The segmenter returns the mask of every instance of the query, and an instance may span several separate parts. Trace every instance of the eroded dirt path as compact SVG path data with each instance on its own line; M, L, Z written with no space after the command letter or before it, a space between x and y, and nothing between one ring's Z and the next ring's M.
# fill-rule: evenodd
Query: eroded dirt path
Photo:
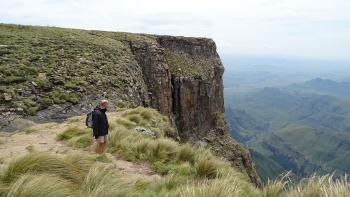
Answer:
M37 151L42 151L61 154L75 153L94 154L94 145L84 150L72 148L62 141L57 141L56 138L57 134L65 130L70 127L85 127L85 116L78 116L70 119L63 123L53 123L37 124L25 130L27 131L20 131L10 135L8 134L2 133L0 139L0 160L6 163L12 159L25 154L32 150ZM122 160L118 155L114 155L107 153L106 156L120 171L124 175L133 180L140 179L152 180L161 177L155 173L145 164L138 164ZM114 121L120 114L118 113L109 113L110 121Z

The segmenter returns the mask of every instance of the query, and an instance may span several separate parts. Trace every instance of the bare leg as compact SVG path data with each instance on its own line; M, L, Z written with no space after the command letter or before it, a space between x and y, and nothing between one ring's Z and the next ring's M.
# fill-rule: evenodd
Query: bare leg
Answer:
M104 136L104 140L102 144L101 142L101 147L102 145L101 149L102 148L101 154L105 152L106 144L107 138L108 137Z
M105 149L105 142L103 143L101 143L101 154L103 154Z
M100 147L99 144L101 143L96 142L95 145L95 152L99 154Z
M104 143L99 143L99 154L102 154L103 152L104 147Z

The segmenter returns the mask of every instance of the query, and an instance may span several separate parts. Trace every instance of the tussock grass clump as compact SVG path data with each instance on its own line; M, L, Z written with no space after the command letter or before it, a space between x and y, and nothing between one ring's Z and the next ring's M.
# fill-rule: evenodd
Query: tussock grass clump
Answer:
M220 166L219 166L218 162L213 159L207 159L203 158L203 159L198 160L195 166L196 171L196 175L200 177L207 178L212 179L210 178L215 178L218 174L218 170Z
M169 174L173 174L181 176L189 177L193 177L196 173L196 170L191 163L187 162L184 162L180 163L170 164L168 168L169 170Z
M4 171L0 173L0 196L17 197L27 197L42 196L46 197L67 196L96 197L94 196L135 196L131 188L132 184L124 179L118 172L118 169L113 165L109 165L98 162L95 159L88 157L83 158L78 155L73 155L61 156L45 153L32 153L11 161Z
M189 146L191 145L186 144L182 146L181 146L179 151L177 153L177 159L180 161L186 161L192 163L190 164L194 164L195 160L195 152L192 147Z
M78 136L76 136L72 138L69 141L68 139L68 144L74 147L79 148L85 148L91 145L93 142L92 134L86 133L86 134Z
M318 176L314 175L314 176L307 178L306 178L286 189L285 196L290 197L297 197L301 196L310 197L326 197L330 196L335 197L339 197L350 196L350 183L346 176L338 179L334 179L333 175L328 175Z
M128 119L133 122L137 124L139 124L141 122L142 118L139 114L132 114L128 116Z
M82 135L90 131L90 129L84 129L76 127L71 127L67 129L61 133L57 135L57 140L68 140L72 138L77 136Z
M71 127L62 132L58 134L56 139L59 140L64 140L69 142L67 143L71 146L78 148L85 148L89 146L93 143L92 134L92 133L91 129L87 128L85 128Z
M175 155L179 145L175 142L172 140L162 138L164 139L155 140L154 139L149 147L148 160L151 161L157 161L161 160L170 159L174 158L174 154Z
M288 174L281 175L281 177L273 181L269 181L269 182L263 189L263 196L268 197L281 197L279 196L286 197L341 197L350 196L350 183L347 177L338 178L334 178L333 175L329 175L317 176L315 175L308 178L305 178L297 182L293 182L290 178L290 173L286 173Z
M209 150L203 149L197 149L195 153L196 157L195 158L194 166L196 171L196 176L199 177L203 178L212 179L221 176L221 172L224 170L231 169L230 165L229 164L225 162L220 160L214 156L213 156Z
M142 110L140 114L143 119L147 120L151 120L151 119L153 115L152 111L148 110L143 110L143 112Z
M287 173L282 175L275 180L271 181L270 179L267 184L263 189L263 195L267 197L279 197L283 192L290 182L290 172Z
M91 158L74 155L74 156L59 157L59 156L51 154L34 152L26 155L22 157L16 159L9 163L8 167L4 171L3 175L1 177L1 181L8 183L16 179L20 176L27 173L47 173L54 174L68 180L70 180L75 183L81 183L85 173L86 173L86 169L89 169L93 162Z
M249 196L246 194L244 195L244 193L241 189L240 185L235 181L234 180L220 179L215 179L213 180L205 180L197 184L188 184L179 189L178 193L174 196L189 197L195 197L204 196L202 197L209 196L221 197L244 196Z
M18 178L15 182L13 182L6 192L8 197L32 197L36 196L49 197L60 197L73 196L73 189L69 182L57 176L50 174L41 174L37 175L31 174L24 174Z
M171 175L152 183L154 184L150 185L148 189L149 189L148 193L151 195L148 196L175 196L174 193L177 189L184 185L189 183L190 180L187 177L183 176L177 176ZM147 195L147 192L145 192L146 193Z
M104 196L131 196L130 192L129 187L121 178L116 172L115 169L110 166L98 165L94 165L89 171L85 178L81 188L81 196L87 197Z
M122 118L118 118L116 121L116 123L123 126L128 129L131 129L137 126L137 125L136 123L129 120L130 119Z
M133 109L125 111L122 115L122 118L117 119L117 123L120 124L129 129L135 128L137 126L141 126L146 128L152 131L157 131L155 132L158 137L169 136L174 136L175 134L175 130L170 124L170 122L167 117L166 117L162 115L154 109L148 108L138 107Z
M99 155L94 159L97 161L106 163L110 163L111 161L107 156L106 154L101 154L103 155Z
M123 141L125 141L131 134L128 130L128 129L122 126L117 126L116 128L110 131L109 132L107 141L108 141L107 145L108 151L113 153L117 151L117 150L121 150L123 146Z

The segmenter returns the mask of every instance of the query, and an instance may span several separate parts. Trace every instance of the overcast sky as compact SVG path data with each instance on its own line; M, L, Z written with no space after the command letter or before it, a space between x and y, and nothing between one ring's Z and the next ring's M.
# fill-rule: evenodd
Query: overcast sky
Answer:
M162 0L23 0L0 0L0 22L7 23L41 25L119 31L206 37L212 38L216 41L220 54L241 55L276 56L283 57L301 57L321 59L350 59L348 55L350 51L350 0L176 0L170 1Z

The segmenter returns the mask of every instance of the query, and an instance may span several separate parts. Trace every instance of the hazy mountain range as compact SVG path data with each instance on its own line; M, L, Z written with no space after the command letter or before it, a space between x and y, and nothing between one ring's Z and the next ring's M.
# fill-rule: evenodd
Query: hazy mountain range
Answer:
M275 71L268 69L263 73L247 69L245 81L237 82L240 72L236 72L234 76L226 74L225 83L225 93L226 115L232 136L250 149L259 173L265 182L269 178L274 178L284 171L291 171L299 177L304 177L316 173L332 173L341 174L350 173L350 83L345 80L339 81L328 79L316 78L303 82L303 77L308 78L315 76L306 74L294 79L286 77L295 75L297 73L288 71L284 73L279 70ZM328 73L336 79L345 78L334 73ZM230 86L235 83L239 83L240 87ZM280 85L274 82L281 81Z

